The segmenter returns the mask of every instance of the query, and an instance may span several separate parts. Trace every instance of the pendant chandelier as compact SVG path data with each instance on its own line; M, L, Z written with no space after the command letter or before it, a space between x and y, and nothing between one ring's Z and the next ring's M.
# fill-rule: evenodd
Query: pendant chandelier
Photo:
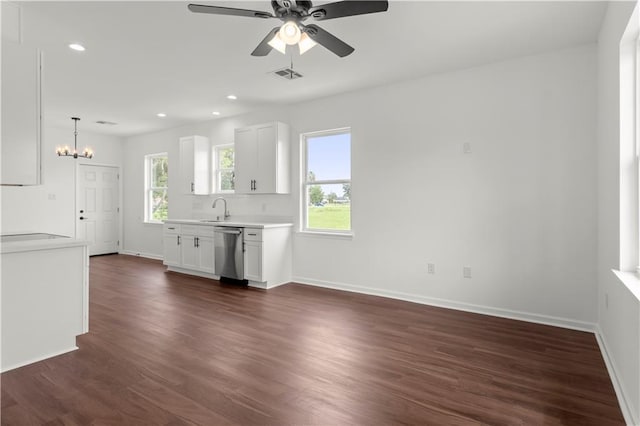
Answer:
M80 155L77 151L77 121L81 119L77 117L71 117L72 120L74 120L74 148L71 152L68 145L63 147L57 147L56 152L58 156L70 156L74 158L86 158L91 159L93 156L93 152L90 148L86 147Z

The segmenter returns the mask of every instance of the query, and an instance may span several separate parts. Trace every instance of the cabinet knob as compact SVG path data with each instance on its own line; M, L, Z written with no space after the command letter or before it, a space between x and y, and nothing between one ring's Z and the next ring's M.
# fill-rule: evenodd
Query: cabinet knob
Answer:
M80 214L84 213L84 210L80 210L79 213L82 213Z
M79 217L80 220L84 220L85 218L82 216Z

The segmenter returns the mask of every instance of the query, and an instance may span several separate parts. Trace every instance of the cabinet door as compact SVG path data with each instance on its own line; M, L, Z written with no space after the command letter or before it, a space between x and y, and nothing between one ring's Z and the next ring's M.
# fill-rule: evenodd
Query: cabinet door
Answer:
M200 195L207 195L211 193L211 148L209 144L209 139L202 136L189 136L180 138L180 160L179 183L182 193Z
M169 266L180 266L180 236L176 234L172 234L163 236L163 243L164 257L163 264Z
M236 129L234 138L235 162L235 193L251 193L253 188L257 166L256 137L256 132L254 128L246 128L242 129Z
M256 138L257 166L254 185L254 193L277 193L276 187L277 161L277 131L274 123L266 125L262 126L256 128Z
M0 183L16 185L40 185L41 143L41 53L36 49L27 47L18 43L6 40L2 39L2 88L1 109L2 113L1 156L1 172Z
M263 243L255 241L247 241L245 244L245 277L247 280L263 282L263 279Z
M215 263L214 254L214 241L212 237L206 236L198 236L197 251L198 249L198 258L201 271L213 274L215 272L214 267Z
M194 173L194 141L192 137L187 137L185 138L180 138L180 150L179 167L180 165L179 174L180 193L193 194L195 190Z
M196 237L192 235L181 235L181 267L187 269L192 269L196 270L199 269L199 259L196 244Z

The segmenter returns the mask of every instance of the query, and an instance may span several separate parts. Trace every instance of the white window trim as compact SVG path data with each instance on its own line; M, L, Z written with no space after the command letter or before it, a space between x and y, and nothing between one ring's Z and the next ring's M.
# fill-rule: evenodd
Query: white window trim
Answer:
M154 158L168 158L168 152L163 152L161 153L149 154L144 156L144 171L145 175L144 190L144 223L149 224L162 224L162 221L151 219L150 202L150 194L155 190L164 190L168 192L168 187L151 187L151 164Z
M353 236L353 229L352 214L350 218L349 230L322 229L320 228L308 228L307 225L308 192L307 187L311 185L336 184L342 184L347 183L351 185L351 191L353 191L352 179L324 180L318 180L311 182L307 182L308 172L307 161L308 157L307 146L307 139L311 137L325 136L329 136L348 133L351 135L351 127L347 127L322 131L317 131L304 133L300 135L301 147L301 174L300 221L300 233L310 235L334 236L347 237ZM352 144L350 144L350 152L352 152ZM349 200L352 202L352 195Z
M219 155L220 150L231 148L234 148L234 167L235 165L235 150L234 143L219 145L214 146L215 181L214 186L216 189L216 193L229 194L234 194L236 190L221 190L221 172L230 170L235 174L235 167L232 169L224 169L220 168L220 153Z

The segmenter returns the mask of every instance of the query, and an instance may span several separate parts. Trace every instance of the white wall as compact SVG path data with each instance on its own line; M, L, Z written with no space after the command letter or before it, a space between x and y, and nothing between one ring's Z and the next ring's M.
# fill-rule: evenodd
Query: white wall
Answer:
M292 126L294 191L291 196L236 196L230 200L231 214L268 214L296 217L299 195L299 133L351 126L353 146L353 239L338 239L295 234L294 274L297 281L324 285L549 322L580 328L591 328L596 320L596 175L595 171L596 59L594 45L529 57L328 98L234 119L218 120L126 140L125 249L130 252L161 256L161 227L142 224L142 166L145 153L169 151L171 177L177 173L178 137L196 133L211 137L217 143L231 142L234 127L278 119ZM194 218L209 214L211 197L183 196L170 189L170 217ZM462 279L462 266L472 266L473 279ZM436 263L436 275L426 275L428 262ZM463 154L462 143L471 143L473 154Z
M76 163L122 165L122 146L123 142L121 138L82 131L80 123L78 131L78 147L92 146L95 154L92 160L75 159L68 157L58 157L55 152L56 147L62 145L73 145L73 123L69 119L69 128L61 129L44 125L42 147L42 174L43 184L36 186L14 187L4 186L0 188L1 211L1 233L22 232L43 232L71 236L75 236L75 173Z
M598 256L598 286L599 336L611 367L614 371L613 379L628 424L640 424L640 302L621 281L614 276L612 269L619 269L629 262L628 258L630 247L621 237L622 233L631 232L627 220L621 221L622 212L620 204L627 204L630 193L621 190L621 164L626 155L626 146L621 151L620 110L620 42L633 10L635 2L610 2L599 36L598 57Z
M596 320L595 262L596 256L595 133L595 47L589 46L460 71L308 103L293 108L291 120L299 132L350 125L352 129L353 157L352 194L354 239L344 241L298 235L295 239L294 280L420 301L589 328ZM462 266L471 266L473 279L463 279ZM427 275L428 262L435 263L436 275ZM464 155L462 143L470 143L473 153Z

